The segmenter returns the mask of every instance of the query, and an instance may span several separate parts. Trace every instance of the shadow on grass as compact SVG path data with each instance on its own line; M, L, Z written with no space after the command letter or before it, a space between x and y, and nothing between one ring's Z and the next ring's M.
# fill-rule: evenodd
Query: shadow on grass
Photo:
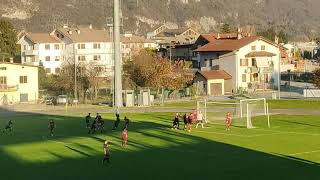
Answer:
M50 162L44 161L29 162L19 159L13 154L6 152L6 146L32 143L35 142L45 142L41 135L43 131L46 132L47 119L43 120L43 115L30 114L30 116L15 119L17 131L14 138L7 137L0 137L0 161L1 177L5 179L45 179L49 180L66 179L143 179L164 180L168 179L185 180L192 180L196 179L207 180L217 179L228 180L258 180L282 179L285 180L307 180L320 178L320 168L318 163L280 154L269 154L229 144L213 141L205 138L192 135L183 131L172 131L167 127L171 127L171 122L167 122L164 115L157 119L160 121L146 121L142 118L130 124L129 139L129 149L120 149L120 142L111 145L111 166L107 167L101 165L102 155L102 148L96 150L89 145L85 144L76 143L66 146L69 150L74 152L79 153L80 157L75 158L67 157L59 152L49 149L48 152L58 160ZM104 140L100 134L94 135L87 135L87 130L82 118L75 117L49 116L49 118L57 118L62 119L58 124L57 134L65 134L56 138L62 140L67 138L86 137L94 140L101 147ZM120 141L120 130L113 132L111 130L113 124L113 120L107 120L106 125L108 129L104 137L113 137ZM137 137L130 137L133 132L137 134ZM88 151L95 151L95 153L88 153ZM16 169L18 173L11 173ZM35 158L38 152L34 152Z

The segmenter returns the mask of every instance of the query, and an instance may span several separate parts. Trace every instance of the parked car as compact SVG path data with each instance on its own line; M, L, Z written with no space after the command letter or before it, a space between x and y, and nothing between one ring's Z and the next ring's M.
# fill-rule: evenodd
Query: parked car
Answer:
M56 105L57 102L56 97L52 96L46 96L44 99L44 103L47 105Z
M68 103L68 99L67 95L59 95L57 99L57 104L64 104Z

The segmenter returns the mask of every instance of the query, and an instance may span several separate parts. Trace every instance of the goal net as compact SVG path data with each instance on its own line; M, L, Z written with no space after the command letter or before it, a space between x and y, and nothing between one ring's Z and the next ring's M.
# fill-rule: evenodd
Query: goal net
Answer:
M244 100L228 102L206 101L207 100L198 101L197 106L197 110L203 112L205 122L211 124L216 124L225 125L225 120L227 113L230 113L232 120L232 126L251 128L260 127L270 127L269 119L268 104L266 103L266 99L247 99Z

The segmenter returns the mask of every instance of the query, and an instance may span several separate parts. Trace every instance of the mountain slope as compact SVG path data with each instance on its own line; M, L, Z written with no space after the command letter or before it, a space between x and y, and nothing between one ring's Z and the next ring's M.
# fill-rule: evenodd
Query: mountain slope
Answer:
M285 29L287 33L293 36L304 37L311 37L319 34L320 26L320 11L316 8L320 6L320 0L156 0L122 0L122 7L124 18L124 30L142 34L147 30L165 22L169 25L174 27L181 26L192 26L203 32L219 30L221 23L227 22L235 26L242 25L254 25L259 29L264 29L272 24L279 29ZM90 1L84 0L5 0L0 0L0 16L12 19L18 29L24 29L36 31L49 31L56 27L64 24L75 25L87 25L91 23L99 27L104 27L106 17L112 17L113 0L94 0Z

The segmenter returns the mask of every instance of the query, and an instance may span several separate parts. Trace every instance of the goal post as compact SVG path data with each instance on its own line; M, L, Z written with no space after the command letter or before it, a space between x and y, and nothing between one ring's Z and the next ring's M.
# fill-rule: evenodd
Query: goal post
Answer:
M227 113L230 113L232 118L232 125L234 126L250 128L261 127L270 127L270 123L269 108L266 98L260 98L258 99L248 99L236 101L209 101L206 99L197 102L197 112L201 111L203 115L205 123L213 124L217 124L224 125L225 123L225 118Z

